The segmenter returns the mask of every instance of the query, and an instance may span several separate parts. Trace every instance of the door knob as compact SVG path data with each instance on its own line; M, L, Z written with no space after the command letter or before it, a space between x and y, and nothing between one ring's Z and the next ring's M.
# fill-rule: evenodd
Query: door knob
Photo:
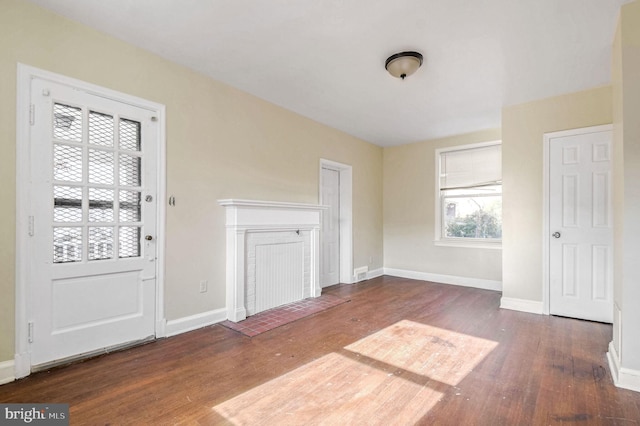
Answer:
M149 241L153 240L153 237L150 235L146 235L145 238L145 240Z
M557 232L555 232L551 235L555 238L559 238L561 237L561 233L556 231Z

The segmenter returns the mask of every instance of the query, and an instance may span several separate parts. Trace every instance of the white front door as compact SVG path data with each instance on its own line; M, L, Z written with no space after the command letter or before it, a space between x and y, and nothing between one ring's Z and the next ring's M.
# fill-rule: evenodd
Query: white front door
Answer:
M321 203L329 208L322 213L321 250L322 255L321 276L321 287L325 287L338 284L340 280L340 200L340 171L322 167L321 172Z
M28 307L32 366L42 365L154 336L156 296L156 208L157 190L156 123L151 111L94 95L49 81L34 79L31 84L31 101L34 111L30 137L30 201L31 220L29 248L29 301Z
M613 318L613 255L611 171L612 163L611 147L612 133L608 130L584 133L584 131L552 138L549 142L549 177L550 237L549 257L550 287L550 314L611 323Z

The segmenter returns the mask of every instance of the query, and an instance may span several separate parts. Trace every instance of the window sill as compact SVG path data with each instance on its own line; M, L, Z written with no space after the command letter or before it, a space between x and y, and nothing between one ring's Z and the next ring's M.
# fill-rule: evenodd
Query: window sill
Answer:
M438 246L455 247L464 248L487 249L495 249L500 250L502 249L502 245L501 241L499 242L469 241L461 241L439 240L434 240L434 245Z

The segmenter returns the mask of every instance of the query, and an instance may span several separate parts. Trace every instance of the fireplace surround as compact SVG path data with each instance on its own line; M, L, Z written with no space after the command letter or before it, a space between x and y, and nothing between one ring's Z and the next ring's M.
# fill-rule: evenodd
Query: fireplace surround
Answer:
M320 296L321 290L319 281L320 269L320 247L319 243L321 215L326 206L310 204L232 199L224 199L217 202L226 209L226 299L227 319L234 322L241 321L250 315L278 306L307 298Z

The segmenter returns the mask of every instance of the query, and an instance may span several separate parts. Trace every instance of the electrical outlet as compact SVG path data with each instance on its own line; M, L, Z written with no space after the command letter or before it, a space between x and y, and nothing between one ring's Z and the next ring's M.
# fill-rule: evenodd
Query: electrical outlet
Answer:
M200 292L202 293L207 292L208 288L208 282L207 280L204 280L200 281Z

